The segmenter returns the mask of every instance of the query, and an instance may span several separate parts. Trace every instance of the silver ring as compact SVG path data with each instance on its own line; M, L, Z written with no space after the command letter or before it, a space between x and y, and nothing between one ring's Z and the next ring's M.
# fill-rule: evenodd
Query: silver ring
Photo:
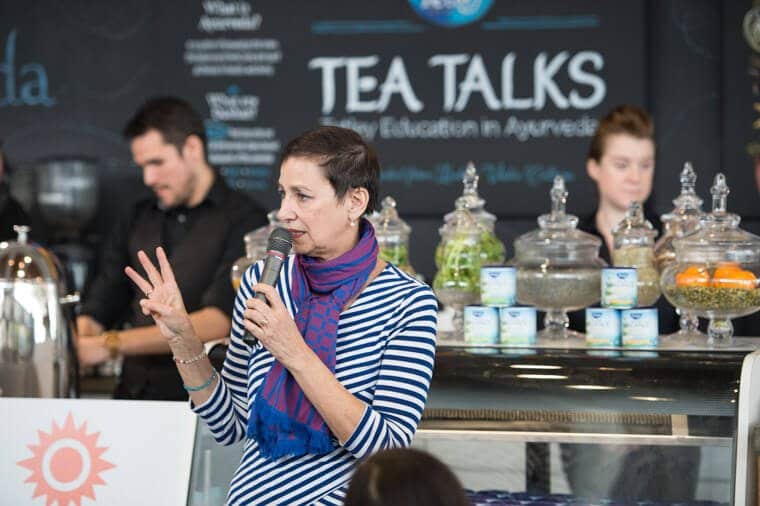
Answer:
M268 319L267 321L266 317L262 317L261 321L259 326L263 327L268 325Z

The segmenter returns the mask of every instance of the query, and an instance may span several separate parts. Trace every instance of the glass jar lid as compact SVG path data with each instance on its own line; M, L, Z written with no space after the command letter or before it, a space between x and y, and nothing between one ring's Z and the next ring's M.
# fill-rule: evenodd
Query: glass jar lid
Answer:
M485 209L485 200L478 194L478 185L479 177L474 163L471 161L468 163L463 176L463 194L459 197L464 199L465 206L479 224L489 231L493 231L494 225L497 217ZM444 228L453 220L456 211L452 211L444 216Z
M243 238L245 245L247 255L252 254L259 255L259 251L265 253L271 231L275 228L284 225L278 218L278 210L272 210L267 215L269 223L252 231L245 234Z
M479 238L481 234L481 230L479 224L476 220L474 215L469 211L467 198L463 197L459 197L455 203L455 210L453 211L451 220L446 227L441 227L448 233L459 236L466 235L471 235Z
M629 206L624 217L612 230L614 247L616 249L631 246L653 246L655 237L657 233L653 226L644 216L642 204L637 201L633 201Z
M370 219L374 227L377 236L389 239L397 237L399 241L405 240L409 235L411 231L411 227L399 217L396 207L396 201L391 196L387 196L383 199L380 212L373 215Z
M760 262L760 237L743 230L738 226L741 219L738 215L727 212L727 197L730 191L724 174L718 173L711 188L712 200L712 212L705 214L700 223L700 229L694 233L678 239L674 240L674 247L679 261L708 263L721 262L752 263Z
M20 281L24 280L33 281L51 281L58 282L59 274L52 255L44 249L28 242L29 227L15 225L14 230L18 235L17 240L13 242L4 241L0 243L0 279L8 281Z
M702 207L703 200L696 193L694 189L695 187L697 176L690 162L685 162L684 167L680 175L681 189L681 193L673 200L674 208L668 213L661 215L661 221L666 228L677 227L682 234L691 232L697 229L703 214Z
M556 176L550 193L551 203L551 213L541 215L537 220L540 228L522 235L515 240L515 252L518 263L525 260L544 259L548 261L569 260L584 258L598 258L598 253L602 240L590 234L577 229L578 218L565 212L568 193L565 188L564 179L560 176Z

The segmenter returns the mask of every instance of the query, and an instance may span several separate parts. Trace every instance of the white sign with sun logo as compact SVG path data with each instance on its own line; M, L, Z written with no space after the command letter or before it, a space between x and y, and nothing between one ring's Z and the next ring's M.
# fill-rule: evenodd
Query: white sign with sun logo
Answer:
M0 418L3 428L0 432L0 482L2 486L2 504L41 506L67 506L156 504L177 505L186 504L197 418L185 402L160 402L93 400L0 398Z

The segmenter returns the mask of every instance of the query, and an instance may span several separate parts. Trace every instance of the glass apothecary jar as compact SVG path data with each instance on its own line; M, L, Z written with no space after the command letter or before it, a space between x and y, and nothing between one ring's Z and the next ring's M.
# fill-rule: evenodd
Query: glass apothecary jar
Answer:
M660 295L659 280L659 274L655 265L654 248L657 232L649 221L645 219L641 203L634 201L629 207L624 218L613 229L613 247L612 258L614 266L625 267L633 267L637 269L637 298L639 307L646 307L654 305Z
M663 234L655 244L655 264L660 275L670 265L676 262L676 255L673 241L693 233L699 229L704 213L702 209L702 199L695 193L695 188L697 176L690 162L685 162L684 167L680 174L681 192L673 201L674 207L671 211L661 216L661 221L663 225ZM676 311L679 315L679 330L663 339L660 344L667 345L676 345L693 341L704 342L705 336L698 329L698 317L694 312L681 308L676 307Z
M578 218L565 212L567 194L563 177L557 176L550 192L551 202L551 213L538 217L539 228L515 239L515 257L512 261L517 270L517 301L522 304L531 305L546 312L545 327L538 335L539 342L555 342L572 338L584 338L580 333L568 330L567 311L580 309L596 303L600 300L600 270L606 263L599 257L600 239L577 229Z
M446 226L440 227L441 241L438 247L441 253L439 269L433 279L433 289L440 302L453 309L453 330L451 334L441 336L447 340L463 340L463 306L479 303L479 292L482 243L482 230L468 210L466 200L461 196L456 202L456 210L452 221Z
M380 258L395 265L400 269L414 276L416 274L410 263L409 254L409 239L411 232L411 227L399 217L396 207L396 201L391 196L387 196L383 199L380 213L374 213L369 219L375 229L375 234L380 249L379 254Z
M675 307L691 311L699 316L710 320L708 328L708 343L718 347L729 344L733 335L732 318L749 315L760 309L760 290L757 277L760 272L760 238L739 228L740 216L727 212L726 204L729 191L724 174L718 173L715 178L711 191L713 202L712 212L705 215L697 232L673 241L677 260L664 269L661 280L662 292Z
M463 178L463 194L459 197L464 199L465 208L471 213L481 232L481 264L486 265L494 265L503 263L506 257L506 251L503 242L499 240L495 234L495 228L496 216L485 209L485 200L478 194L478 185L479 177L474 163L469 162L465 170ZM449 226L455 220L456 210L444 215L444 229ZM442 250L439 244L435 254L435 263L437 268L441 267ZM445 230L439 231L441 235L445 234Z
M273 229L282 225L277 216L278 210L272 210L267 215L269 223L266 225L246 234L243 238L246 254L235 261L232 266L230 272L231 282L236 293L237 292L243 275L249 266L264 258L269 237Z

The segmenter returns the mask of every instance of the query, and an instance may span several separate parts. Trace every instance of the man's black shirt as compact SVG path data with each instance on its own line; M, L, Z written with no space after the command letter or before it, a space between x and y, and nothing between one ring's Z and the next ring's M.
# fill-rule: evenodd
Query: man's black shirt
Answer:
M155 263L155 248L161 245L167 253L188 313L207 307L216 307L231 317L234 295L230 279L230 269L233 262L244 254L243 235L266 224L266 213L244 195L229 188L217 172L213 185L204 200L197 206L189 208L183 206L166 210L160 208L155 198L143 200L137 203L130 214L115 226L103 249L100 268L88 292L81 312L92 317L107 328L126 328L153 325L153 319L142 314L138 301L144 296L124 274L124 266L129 265L143 272L136 253L143 249ZM179 400L188 398L170 354L125 356L120 383L115 394L116 398Z
M20 204L11 196L9 185L5 182L0 182L0 241L15 241L17 237L17 233L13 230L13 225L30 225L29 217ZM37 235L37 229L32 232Z

